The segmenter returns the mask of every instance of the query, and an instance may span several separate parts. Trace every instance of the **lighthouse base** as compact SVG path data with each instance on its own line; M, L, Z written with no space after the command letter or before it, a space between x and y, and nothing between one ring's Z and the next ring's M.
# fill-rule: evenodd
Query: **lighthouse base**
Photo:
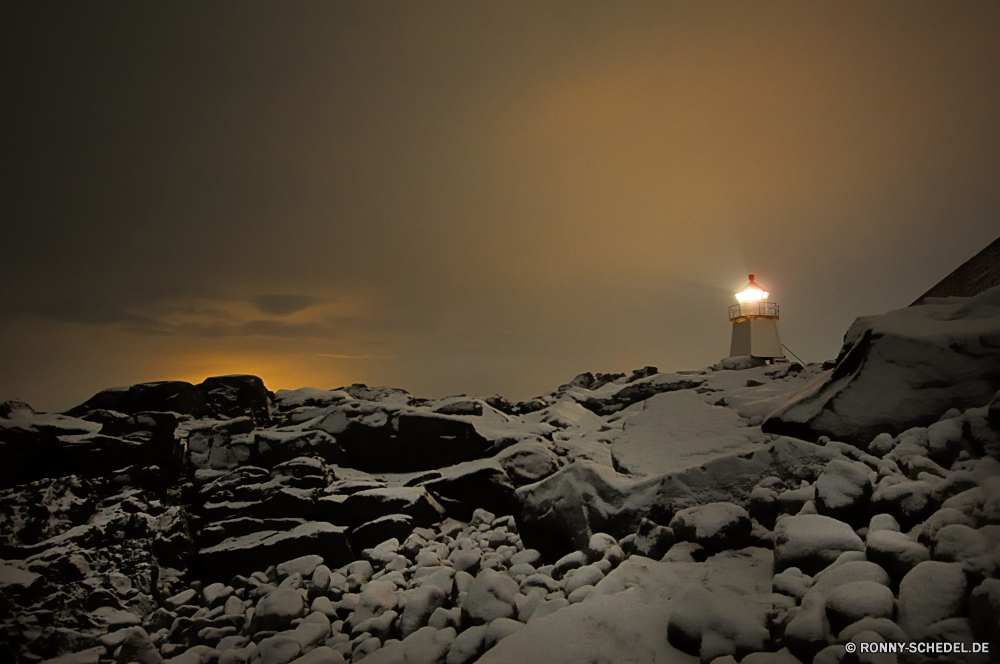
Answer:
M777 328L777 318L747 318L733 323L731 342L730 357L749 356L767 359L780 362L787 361L784 355Z

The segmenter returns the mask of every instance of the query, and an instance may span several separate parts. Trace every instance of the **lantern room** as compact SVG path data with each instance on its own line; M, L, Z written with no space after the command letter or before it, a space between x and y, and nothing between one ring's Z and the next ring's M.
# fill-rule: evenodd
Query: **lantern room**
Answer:
M729 307L729 320L733 323L730 357L743 357L747 356L773 362L786 362L778 331L779 309L776 303L768 301L769 292L755 281L755 275L751 274L747 286L735 295L738 303Z

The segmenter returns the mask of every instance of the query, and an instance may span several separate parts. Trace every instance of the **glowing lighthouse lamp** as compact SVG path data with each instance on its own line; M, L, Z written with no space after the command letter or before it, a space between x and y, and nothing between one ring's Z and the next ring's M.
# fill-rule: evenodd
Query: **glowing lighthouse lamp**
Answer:
M735 357L748 356L772 362L786 362L778 332L779 307L776 303L767 301L769 293L756 283L751 273L747 286L735 296L739 303L729 308L729 319L733 323L730 356Z

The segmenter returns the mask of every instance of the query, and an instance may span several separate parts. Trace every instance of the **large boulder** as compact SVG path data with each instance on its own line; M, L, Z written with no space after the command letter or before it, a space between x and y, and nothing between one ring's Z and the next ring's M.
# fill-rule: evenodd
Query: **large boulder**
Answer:
M197 386L204 394L209 407L215 415L230 418L247 416L251 418L255 424L262 425L271 422L273 394L268 391L259 377L250 375L227 375L208 378Z
M936 561L925 561L916 565L901 581L898 596L899 625L913 640L922 640L928 637L929 630L934 623L963 615L966 611L969 597L966 577L961 564Z
M257 424L270 423L273 396L266 388L261 378L251 375L229 375L208 378L197 386L183 381L160 381L102 390L82 404L71 409L67 414L79 417L90 411L103 410L132 415L145 411L172 412L190 415L196 418L215 417L231 418L245 416L249 417Z
M209 416L213 414L205 391L190 383L182 381L159 381L123 387L109 388L101 391L82 404L68 411L68 415L79 416L89 411L101 409L126 414L133 414L143 411L175 412L191 415L197 418Z
M508 576L487 568L481 572L472 583L462 605L463 624L474 625L487 624L499 618L509 618L518 614L515 599L519 591L518 583Z
M460 464L454 467L442 470L441 477L423 483L422 487L429 491L452 516L463 521L470 521L476 508L481 508L500 515L511 514L515 505L515 487L501 466L494 459Z
M876 475L870 468L861 462L842 460L833 460L818 478L816 484L816 506L819 513L846 521L868 502L873 492L872 478Z
M752 528L751 520L745 509L732 503L718 502L680 510L670 522L670 527L678 540L693 542L712 552L716 552L726 549L739 549L748 545Z
M604 532L620 539L636 532L643 518L667 524L675 513L686 508L716 502L730 502L740 505L748 504L752 490L762 477L774 477L795 486L803 480L814 481L831 460L844 458L835 445L821 446L789 438L781 438L748 454L726 456L680 472L646 478L627 476L601 464L580 460L572 462L539 482L518 488L515 495L519 504L518 528L525 545L536 548L547 558L554 559L570 551L585 549L593 533Z
M864 552L864 544L850 526L833 518L816 514L805 514L783 518L777 524L774 531L774 550L775 568L779 571L795 566L807 574L815 574L832 563L843 553L847 551Z
M559 460L555 453L540 441L524 441L505 450L500 456L499 461L504 471L514 484L519 486L536 482L550 475L559 469Z
M255 609L254 619L258 630L281 630L286 629L290 626L292 621L305 615L307 609L305 599L298 590L290 588L277 588L269 593L260 600Z
M858 318L848 330L835 367L771 411L762 426L764 431L812 439L822 435L864 446L880 433L898 434L912 427L932 425L950 408L964 409L988 405L1000 386L1000 287L995 287L970 298L927 299L924 304L877 315Z
M347 528L322 522L309 522L286 531L264 531L227 539L214 546L203 549L198 554L197 563L206 579L230 579L234 573L250 574L255 571L266 569L269 565L308 554L320 555L330 566L340 566L354 560L348 541Z
M758 427L747 427L748 422L731 409L707 404L693 389L656 394L633 408L642 408L639 412L625 421L622 432L610 443L615 467L634 475L656 475L680 471L701 465L713 459L753 450L766 440Z
M168 483L180 461L180 446L175 443L173 433L181 417L173 414L143 412L132 416L102 411L96 418L86 420L94 411L81 412L82 417L35 412L24 403L3 403L6 417L0 417L0 456L4 461L0 470L0 487L4 488L40 479L78 475L92 478L113 476L126 467L135 471L152 466L158 466L152 477L142 478L160 486Z
M427 526L437 522L444 518L445 510L429 492L425 487L397 487L393 488L379 488L361 491L349 495L343 504L344 516L347 525L354 527L393 514L404 514L411 517L416 526Z
M478 433L474 425L461 416L452 416L408 408L401 408L396 404L366 403L350 402L343 406L332 407L326 415L310 426L332 435L341 443L349 456L352 467L369 472L409 472L435 469L489 456L495 445Z

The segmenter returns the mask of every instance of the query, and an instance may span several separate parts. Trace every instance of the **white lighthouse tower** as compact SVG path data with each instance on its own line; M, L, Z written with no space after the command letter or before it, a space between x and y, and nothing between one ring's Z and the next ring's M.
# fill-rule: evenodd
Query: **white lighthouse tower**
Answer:
M736 295L738 303L729 307L729 319L733 323L730 356L735 357L747 356L772 362L786 362L778 332L779 309L777 303L767 301L769 293L756 283L751 273L748 285Z

